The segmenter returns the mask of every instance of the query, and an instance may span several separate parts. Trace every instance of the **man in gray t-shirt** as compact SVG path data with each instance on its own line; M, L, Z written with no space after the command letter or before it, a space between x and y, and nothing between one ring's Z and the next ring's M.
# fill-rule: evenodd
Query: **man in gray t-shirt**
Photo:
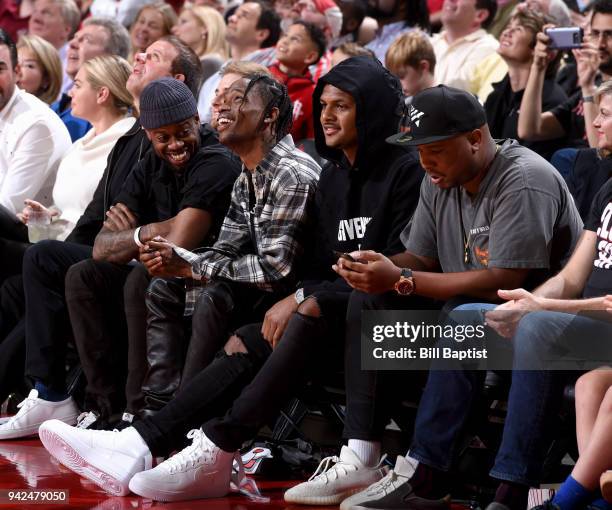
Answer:
M395 292L401 296L415 295L442 301L457 296L497 301L497 290L503 288L532 287L560 269L571 254L581 233L582 223L566 184L554 168L541 157L512 140L496 141L490 135L484 110L473 96L463 91L441 85L423 91L415 96L409 110L410 132L392 137L391 143L418 146L421 163L428 175L422 182L419 203L412 220L401 235L406 251L391 258L372 252L354 252L352 256L368 264L340 260L336 269L355 289L370 293ZM415 306L411 300L404 303L404 307Z
M427 89L415 95L409 109L410 131L392 137L391 143L418 146L421 163L428 175L422 182L419 204L410 223L400 236L407 250L390 258L372 251L360 251L349 254L358 261L340 258L334 269L355 289L350 298L346 326L346 370L347 410L344 435L349 441L332 470L305 483L302 489L328 502L338 502L375 480L379 470L380 440L388 419L385 403L396 394L401 394L403 386L386 380L386 375L361 368L361 314L363 310L432 308L432 299L439 303L460 296L477 301L497 301L497 290L532 286L552 272L558 271L571 254L581 232L582 222L566 185L554 168L542 158L512 140L496 142L491 136L483 107L468 93L444 85ZM399 457L393 484L385 478L375 490L357 495L344 502L341 507L449 509L443 482L432 485L433 470L427 472L428 479L414 479L405 484L413 469L408 458ZM443 400L443 391L422 400L432 406ZM444 424L453 432L454 417L450 415ZM449 466L435 466L440 473Z

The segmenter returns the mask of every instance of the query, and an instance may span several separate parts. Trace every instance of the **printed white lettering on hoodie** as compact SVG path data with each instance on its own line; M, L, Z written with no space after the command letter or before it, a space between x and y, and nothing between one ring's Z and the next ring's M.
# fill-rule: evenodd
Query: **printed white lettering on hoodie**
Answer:
M367 225L372 218L370 217L358 217L339 221L338 234L338 241L343 241L361 239L365 236Z

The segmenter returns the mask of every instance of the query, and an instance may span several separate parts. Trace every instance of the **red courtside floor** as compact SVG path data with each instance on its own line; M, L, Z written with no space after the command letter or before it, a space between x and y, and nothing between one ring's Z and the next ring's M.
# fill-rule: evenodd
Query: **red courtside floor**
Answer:
M239 494L232 494L228 497L208 500L200 500L163 504L137 497L117 497L109 496L94 485L70 471L50 457L38 439L0 442L0 491L11 490L38 490L67 489L69 493L68 504L35 504L30 503L8 504L0 504L0 508L39 509L57 510L66 508L77 509L118 510L132 510L154 508L166 508L176 510L193 510L204 509L213 510L298 509L315 508L326 510L338 507L308 507L287 505L282 498L285 489L297 483L296 481L272 481L254 480L253 490L259 490L261 495L250 498Z

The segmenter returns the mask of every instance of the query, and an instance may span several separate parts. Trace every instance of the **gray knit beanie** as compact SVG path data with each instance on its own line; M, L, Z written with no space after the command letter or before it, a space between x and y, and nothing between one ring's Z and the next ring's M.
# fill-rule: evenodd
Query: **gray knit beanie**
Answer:
M165 77L154 81L148 84L141 93L140 102L140 123L146 129L153 129L181 122L197 114L197 103L190 89L181 81L174 78Z

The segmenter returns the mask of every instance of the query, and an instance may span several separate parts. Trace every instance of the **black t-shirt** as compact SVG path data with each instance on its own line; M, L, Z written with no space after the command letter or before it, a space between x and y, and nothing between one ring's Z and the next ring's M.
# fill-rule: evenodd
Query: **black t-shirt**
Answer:
M241 166L239 160L224 147L218 143L214 134L207 128L203 128L201 134L202 145L181 174L176 173L169 164L157 156L152 150L135 166L115 202L125 204L136 216L140 225L168 220L186 208L195 208L204 210L210 213L214 221L207 238L203 241L206 245L214 242L228 208L233 184L240 172Z
M592 148L578 150L575 157L572 171L566 179L568 187L574 198L577 207L585 223L588 219L595 197L612 175L612 158L608 157L604 158L599 157L596 149Z
M597 297L612 293L612 180L609 180L595 197L592 208L585 226L585 229L595 232L597 235L597 241L596 254L594 259L592 272L588 279L583 292L583 298Z
M532 150L548 160L556 150L567 147L566 137L542 141L526 141L518 138L518 124L519 112L524 90L513 92L508 74L503 80L493 85L493 92L488 96L484 106L490 131L493 137L497 139L504 139L508 138L517 139L524 146ZM567 100L567 94L551 79L546 79L543 86L542 103L542 110L547 111L561 104Z

